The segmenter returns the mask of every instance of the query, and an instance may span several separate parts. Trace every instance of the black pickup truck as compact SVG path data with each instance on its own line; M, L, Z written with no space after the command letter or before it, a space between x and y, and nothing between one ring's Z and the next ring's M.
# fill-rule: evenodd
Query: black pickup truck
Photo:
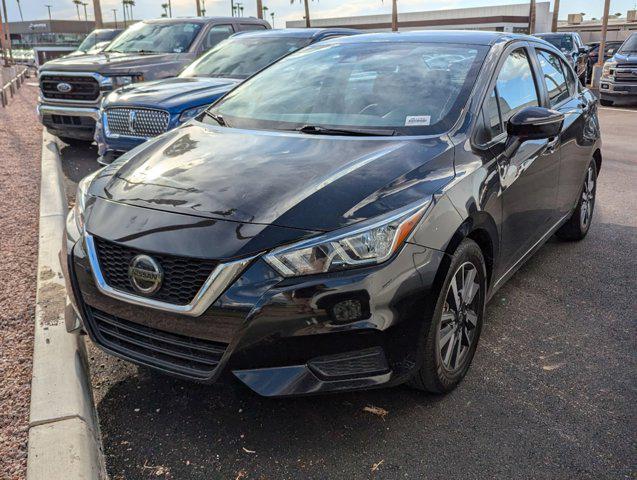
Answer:
M607 106L611 106L615 101L620 99L637 100L637 33L633 33L624 42L611 58L606 61L603 68L600 84L600 104Z
M104 51L97 54L56 59L46 63L39 69L40 96L38 106L40 120L50 133L69 143L76 141L92 141L100 104L105 93L134 82L172 77L177 75L182 69L204 52L237 31L264 29L271 28L268 23L260 19L244 17L196 17L191 18L147 20L134 24L116 38Z

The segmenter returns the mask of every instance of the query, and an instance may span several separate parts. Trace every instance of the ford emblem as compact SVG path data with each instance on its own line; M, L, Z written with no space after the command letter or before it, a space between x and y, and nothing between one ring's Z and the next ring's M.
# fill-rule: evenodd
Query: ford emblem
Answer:
M62 82L57 84L57 90L62 93L67 93L71 91L73 89L72 88L71 84L64 82Z

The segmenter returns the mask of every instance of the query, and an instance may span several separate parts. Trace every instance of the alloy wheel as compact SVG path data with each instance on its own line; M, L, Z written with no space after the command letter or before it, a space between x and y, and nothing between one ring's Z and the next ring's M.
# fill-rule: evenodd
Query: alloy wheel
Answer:
M582 194L580 212L580 220L582 229L586 230L590 223L593 211L595 187L595 173L591 164L588 169L584 183Z
M446 296L436 338L437 346L442 364L446 370L453 372L459 370L463 365L465 359L475 340L475 334L478 322L478 313L480 309L481 295L478 294L480 287L476 266L470 262L466 262L458 267L451 280Z

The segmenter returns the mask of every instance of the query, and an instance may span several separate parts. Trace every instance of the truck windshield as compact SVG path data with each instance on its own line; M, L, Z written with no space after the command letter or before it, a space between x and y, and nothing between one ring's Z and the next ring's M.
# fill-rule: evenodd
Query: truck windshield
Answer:
M105 51L116 53L181 53L187 51L201 29L201 24L188 22L180 23L153 23L139 22L129 28L117 37Z
M99 43L100 43L112 40L119 32L118 30L96 30L89 34L79 46L77 50L83 52L87 52L95 47Z
M219 44L202 57L191 64L180 76L187 77L207 76L216 77L246 78L282 57L305 46L311 41L307 38L273 37L258 36L254 37L244 37L239 36L227 39Z
M569 52L573 50L573 41L571 35L538 35L538 37L550 43L560 50L565 52Z
M637 35L632 34L624 43L623 43L619 50L619 53L636 53L637 51Z
M449 129L455 122L468 98L488 48L483 46L433 43L384 42L370 43L317 44L298 51L267 68L242 84L201 117L203 122L221 123L230 127L275 130L295 130L311 133L326 133L331 130L349 131L361 134L372 131L376 134L439 134Z

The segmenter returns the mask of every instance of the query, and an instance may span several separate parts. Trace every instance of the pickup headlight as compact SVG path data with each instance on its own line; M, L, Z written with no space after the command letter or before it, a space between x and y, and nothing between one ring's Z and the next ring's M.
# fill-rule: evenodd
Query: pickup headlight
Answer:
M78 184L76 195L74 210L74 214L77 228L80 232L84 232L85 220L84 214L87 202L89 197L88 193L88 189L91 183L96 176L102 169L101 169L83 178Z
M284 277L289 277L316 274L378 264L387 260L401 248L425 213L431 200L413 207L403 209L388 215L312 239L276 249L264 256L265 260Z
M602 72L602 77L608 78L613 76L614 71L615 67L617 66L617 62L606 61L604 64Z
M118 75L114 76L108 77L108 83L115 89L134 83L138 82L143 81L143 75Z
M179 118L179 123L183 123L195 117L200 113L205 110L208 106L207 104L205 105L188 109L182 112Z

